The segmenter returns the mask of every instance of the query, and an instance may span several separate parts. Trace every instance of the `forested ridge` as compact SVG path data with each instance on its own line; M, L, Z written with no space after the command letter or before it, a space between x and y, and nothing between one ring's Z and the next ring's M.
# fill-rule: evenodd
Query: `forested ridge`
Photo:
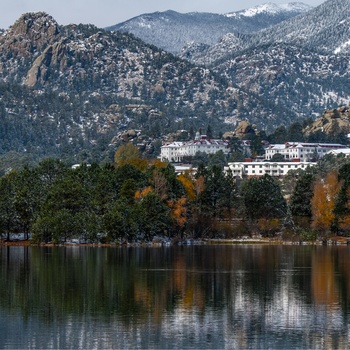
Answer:
M114 152L121 143L120 136L131 129L140 135L138 142L147 148L149 157L157 157L162 138L179 130L205 130L209 124L215 134L232 131L240 121L246 120L269 133L281 125L286 126L349 103L349 60L347 54L321 54L314 48L300 46L298 42L286 43L279 40L271 43L262 41L243 50L235 48L236 34L219 41L223 46L215 46L209 54L216 61L209 66L195 64L144 42L131 34L107 31L90 25L76 25L60 26L48 13L25 13L9 28L1 34L0 43L0 173L28 164L34 166L44 158L59 158L70 164L112 161ZM339 29L333 37L336 43L346 34L345 24L339 27L335 25L346 16L348 8L341 0L329 1L328 8L335 9L326 25ZM323 16L323 10L313 14ZM220 53L226 54L219 59Z
M350 199L350 162L343 156L328 156L320 161L317 166L306 170L291 173L280 181L267 175L262 177L238 180L216 164L206 168L202 163L195 174L188 173L177 175L173 166L159 161L141 158L136 147L129 144L120 147L115 155L115 162L103 165L85 163L73 169L57 159L46 159L34 167L26 167L19 171L11 171L0 178L0 220L1 236L3 240L11 240L16 233L23 233L34 243L63 243L75 239L83 243L138 243L155 241L181 241L185 239L234 238L258 234L267 237L279 237L286 240L324 240L333 235L348 236L350 221L349 203Z

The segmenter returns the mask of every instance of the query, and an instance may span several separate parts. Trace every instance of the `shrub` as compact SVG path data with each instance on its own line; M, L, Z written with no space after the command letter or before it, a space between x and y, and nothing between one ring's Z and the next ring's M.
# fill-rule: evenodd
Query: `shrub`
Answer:
M317 235L318 236L316 231L309 229L303 229L300 234L300 239L303 241L314 241L317 239Z
M272 236L274 235L280 230L281 226L280 220L276 218L269 219L265 218L262 218L258 220L257 225L258 229L263 236Z

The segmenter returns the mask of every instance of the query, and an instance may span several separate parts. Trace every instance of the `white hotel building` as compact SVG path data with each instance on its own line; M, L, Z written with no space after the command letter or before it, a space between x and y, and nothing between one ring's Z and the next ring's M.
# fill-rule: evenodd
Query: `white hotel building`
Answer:
M229 163L225 169L226 171L231 170L234 176L242 177L255 177L267 174L271 176L285 176L290 171L299 169L304 170L308 167L314 166L318 163L309 161L314 158L321 159L326 153L330 152L349 154L350 149L343 145L339 144L304 143L300 142L288 142L284 144L272 144L265 148L265 161L253 161L237 162ZM281 154L285 160L284 162L278 162L270 161L275 154Z
M225 167L225 171L231 170L233 175L241 178L246 177L255 177L262 176L266 174L272 176L284 176L290 171L299 169L304 170L308 167L311 167L317 164L316 162L297 162L293 161L287 162L276 162L260 161L255 162L238 162L228 163L228 167Z
M187 156L194 156L198 152L202 152L208 154L214 154L220 150L227 154L229 153L229 142L227 141L215 139L210 139L205 135L201 135L197 134L195 140L190 141L186 142L176 142L168 143L164 144L161 148L161 153L160 157L162 161L177 162L182 162L183 158Z
M332 150L346 149L347 147L343 145L339 144L308 143L298 142L288 142L284 144L272 144L268 146L265 150L265 159L271 160L274 154L279 154L283 155L284 159L287 160L299 159L301 161L308 161L313 158L321 159L326 153ZM317 157L314 156L317 155Z

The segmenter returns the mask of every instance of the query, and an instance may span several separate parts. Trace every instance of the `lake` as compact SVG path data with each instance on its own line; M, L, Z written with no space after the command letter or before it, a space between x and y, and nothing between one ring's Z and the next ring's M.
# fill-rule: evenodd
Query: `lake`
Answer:
M350 247L346 246L225 245L204 245L200 246L150 247L0 247L0 348L90 349L113 348L142 349L146 348L171 349L340 349L350 348Z

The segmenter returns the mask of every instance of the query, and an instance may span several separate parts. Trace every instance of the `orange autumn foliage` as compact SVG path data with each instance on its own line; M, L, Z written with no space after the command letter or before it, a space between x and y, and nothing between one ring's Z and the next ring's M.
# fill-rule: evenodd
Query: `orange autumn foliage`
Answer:
M153 190L151 186L149 186L145 188L142 191L138 190L136 191L135 196L134 195L135 200L140 200L142 199L150 193L154 191Z
M311 280L311 284L313 299L316 304L326 305L330 306L335 304L339 302L340 295L339 290L336 279L336 269L335 262L330 251L324 249L322 253L318 252L318 254L314 253L312 259Z
M185 224L187 220L186 216L187 210L186 206L187 200L185 196L182 196L180 199L176 200L169 200L167 203L169 207L171 210L170 214L171 216L174 220L178 227L182 228Z
M319 179L315 184L314 190L314 194L311 202L312 212L312 219L313 217L312 227L317 230L325 232L329 230L332 223L335 217L333 212L335 205L336 197L339 191L340 187L337 174L336 172L332 172L327 175L325 179Z

